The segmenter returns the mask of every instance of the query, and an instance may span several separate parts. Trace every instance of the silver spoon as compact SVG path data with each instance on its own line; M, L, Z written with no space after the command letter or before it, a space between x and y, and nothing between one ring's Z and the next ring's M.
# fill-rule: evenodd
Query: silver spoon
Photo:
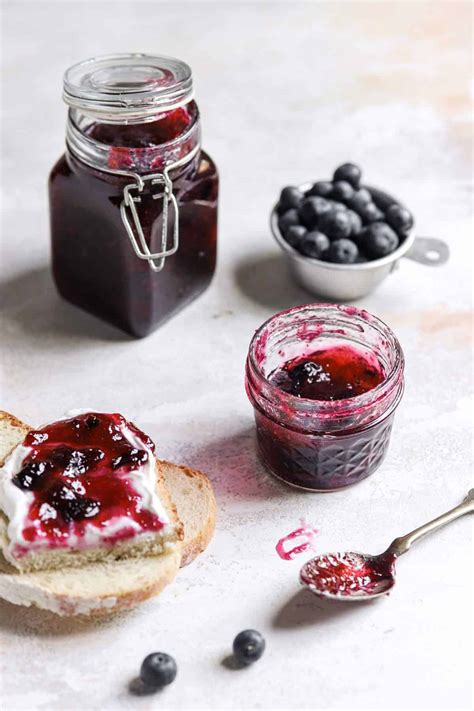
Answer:
M395 539L384 553L375 556L352 552L323 554L312 559L303 565L300 572L300 582L319 597L345 601L358 601L371 600L388 593L395 583L395 562L398 557L408 551L415 541L463 515L474 511L474 489L471 489L461 504L404 536Z

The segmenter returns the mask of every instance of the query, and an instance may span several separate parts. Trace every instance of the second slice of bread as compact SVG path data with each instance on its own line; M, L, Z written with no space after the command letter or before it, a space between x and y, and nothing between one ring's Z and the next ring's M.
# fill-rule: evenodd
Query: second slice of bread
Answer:
M184 535L181 566L187 565L206 549L212 538L215 529L217 510L216 502L211 483L208 477L201 472L185 466L179 466L166 461L158 461L159 468L163 476L168 491L177 509L178 515L184 526Z

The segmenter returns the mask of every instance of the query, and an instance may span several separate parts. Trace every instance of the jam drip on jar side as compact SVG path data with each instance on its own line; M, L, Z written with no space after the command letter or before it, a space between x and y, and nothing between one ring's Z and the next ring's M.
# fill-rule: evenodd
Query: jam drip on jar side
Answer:
M332 554L319 556L305 564L300 576L304 583L311 586L315 591L335 595L347 596L365 594L374 594L380 592L392 585L395 556L388 554L382 558L367 559L354 553L345 553L341 554Z
M354 397L370 391L384 380L384 370L379 360L373 354L361 351L352 346L346 345L337 345L329 348L318 350L309 354L292 359L276 370L270 375L269 380L283 391L295 396L314 400L333 401Z
M146 463L149 457L147 450L134 447L123 435L122 429L125 425L153 452L155 446L148 437L119 414L108 414L91 412L51 424L41 429L32 431L25 437L24 446L32 448L20 471L13 479L13 483L23 491L32 493L34 497L29 509L29 522L23 532L24 539L31 542L46 538L51 545L58 545L72 534L81 537L88 523L100 527L116 517L126 517L137 523L142 531L158 531L165 525L155 514L142 508L142 499L131 483L128 475ZM136 534L136 528L130 526L111 537L110 542Z

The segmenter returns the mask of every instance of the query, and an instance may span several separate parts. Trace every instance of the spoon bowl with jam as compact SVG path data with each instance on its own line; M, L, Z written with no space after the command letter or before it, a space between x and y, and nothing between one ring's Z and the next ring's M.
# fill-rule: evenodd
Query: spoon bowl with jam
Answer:
M463 515L474 512L474 489L471 489L461 504L404 536L395 539L384 553L375 556L353 552L323 554L310 560L303 565L300 572L300 582L316 595L323 598L347 602L368 601L387 594L395 584L395 565L398 557L409 550L412 544L420 538L432 532Z

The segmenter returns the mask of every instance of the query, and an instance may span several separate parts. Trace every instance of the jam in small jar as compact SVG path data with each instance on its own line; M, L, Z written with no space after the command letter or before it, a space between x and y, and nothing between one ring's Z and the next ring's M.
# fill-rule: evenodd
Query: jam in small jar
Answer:
M328 491L340 489L357 482L374 472L382 462L388 448L394 415L403 393L404 383L404 359L400 344L390 328L379 319L365 311L344 305L315 304L294 308L275 315L259 328L251 341L246 366L246 391L254 408L258 443L263 462L272 474L292 485L312 491Z
M53 274L59 292L68 301L137 337L146 336L206 289L214 274L216 258L218 178L215 164L201 148L201 125L198 107L194 101L191 70L185 63L171 58L140 54L122 54L90 59L73 66L65 73L63 98L69 106L66 141L67 149L52 170L49 184Z

